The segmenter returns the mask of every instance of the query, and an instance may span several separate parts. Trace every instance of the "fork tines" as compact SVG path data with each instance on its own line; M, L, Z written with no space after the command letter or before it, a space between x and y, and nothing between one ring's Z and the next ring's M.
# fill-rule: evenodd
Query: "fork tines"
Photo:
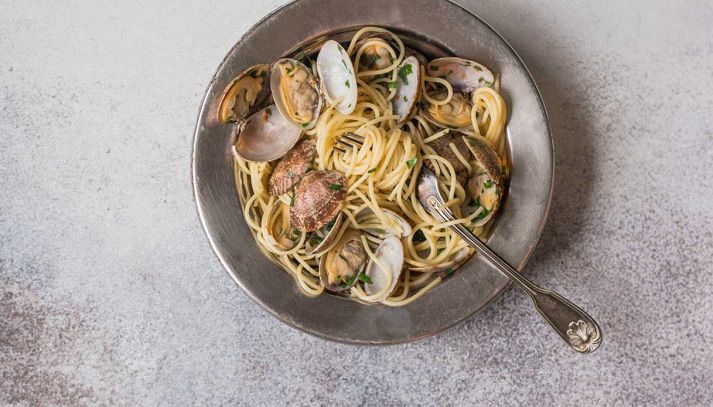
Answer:
M351 132L347 132L340 136L336 141L335 150L345 153L351 148L358 149L363 145L364 139L363 137Z

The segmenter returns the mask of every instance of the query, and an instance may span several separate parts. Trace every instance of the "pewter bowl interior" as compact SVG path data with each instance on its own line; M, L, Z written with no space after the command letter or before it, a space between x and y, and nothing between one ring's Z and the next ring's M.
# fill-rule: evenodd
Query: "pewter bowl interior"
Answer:
M331 295L310 298L303 295L292 278L260 252L246 224L236 195L230 147L235 140L234 130L217 121L217 109L221 92L235 75L254 64L271 62L282 56L314 51L327 37L346 42L363 25L376 25L390 29L401 35L407 45L431 57L457 55L480 62L502 75L502 92L508 104L510 117L507 128L507 140L513 165L508 196L489 240L489 245L518 269L522 269L538 240L545 222L551 196L553 171L553 150L546 114L539 93L526 68L508 44L486 24L459 6L444 0L397 0L388 2L369 0L360 2L358 14L338 2L301 0L289 4L269 15L246 33L227 55L207 89L196 126L193 156L193 185L198 212L212 247L229 274L247 294L280 320L314 335L343 342L376 344L408 341L437 333L467 318L492 300L508 285L508 281L476 256L442 284L411 304L400 308L361 304Z

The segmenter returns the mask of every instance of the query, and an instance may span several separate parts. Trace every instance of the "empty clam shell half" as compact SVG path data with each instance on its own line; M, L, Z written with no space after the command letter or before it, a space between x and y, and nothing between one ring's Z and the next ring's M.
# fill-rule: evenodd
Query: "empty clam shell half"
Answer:
M455 91L468 93L473 91L478 88L492 85L494 81L494 75L488 68L476 62L456 57L447 57L433 60L428 65L428 75L434 77L439 77L449 82Z
M242 121L254 113L262 107L269 97L269 88L266 83L266 80L269 69L269 65L265 64L261 64L249 68L237 76L226 88L223 93L218 111L218 119L222 122L226 123Z
M317 141L313 138L307 138L296 144L281 160L276 166L271 175L269 180L268 187L269 193L274 196L282 195L286 193L296 185L309 170L317 154L315 146Z
M404 252L401 240L395 236L391 236L384 240L375 251L374 255L377 260L371 259L368 264L366 270L366 275L370 278L371 282L364 285L365 293L369 296L363 300L370 302L381 302L390 296L398 284L404 262Z
M396 124L400 125L407 121L415 109L420 94L421 82L421 68L418 60L415 56L411 56L404 59L398 68L398 78L396 90L392 103L393 113L399 116Z
M352 113L356 107L357 97L357 84L354 69L350 58L342 46L334 40L328 40L321 48L317 58L317 69L320 80L320 84L322 92L328 103L343 115L348 115Z
M286 154L299 140L301 130L293 125L280 114L275 105L271 105L249 117L239 130L236 145L236 150L240 156L246 160L256 162L268 162L278 159Z
M334 219L341 210L345 200L347 187L344 175L336 171L315 171L304 176L300 182L295 192L294 204L290 211L290 217L292 226L306 232L312 232L321 228Z
M318 86L309 69L303 64L295 59L283 58L274 63L271 70L270 86L275 103L280 113L295 125L305 129L310 129L314 127L321 111L322 101Z

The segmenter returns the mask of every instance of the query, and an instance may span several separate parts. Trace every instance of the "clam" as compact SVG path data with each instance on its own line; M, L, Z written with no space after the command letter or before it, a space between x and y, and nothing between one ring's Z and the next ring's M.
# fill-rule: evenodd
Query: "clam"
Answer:
M342 208L346 198L347 185L344 175L336 171L315 171L305 175L299 183L294 196L294 204L290 210L290 217L292 226L305 232L312 232L322 228L335 218Z
M483 140L470 137L462 137L475 158L478 168L468 182L467 187L469 193L476 206L482 207L482 212L476 220L475 226L482 226L490 220L499 207L503 193L501 162L495 150Z
M380 38L369 38L362 41L357 44L357 48L365 46L359 62L360 68L361 71L380 70L387 68L393 64L393 60L391 54L388 49L388 45L386 41Z
M237 76L226 88L223 93L218 111L218 117L221 122L227 123L243 121L262 107L269 97L269 88L265 83L269 69L269 65L265 64L259 64L251 67Z
M470 258L470 250L466 247L455 252L450 259L446 262L431 266L421 267L409 267L410 270L418 272L443 272L449 269L453 270L453 269L457 268Z
M383 240L373 255L377 260L371 259L366 268L366 275L371 282L364 285L364 290L368 297L364 299L369 302L381 302L390 296L398 284L404 262L404 250L401 240L395 236L391 236Z
M432 147L436 154L447 160L453 167L456 173L457 181L463 186L467 180L468 171L466 166L458 157L449 144L454 144L456 149L464 159L469 161L471 157L471 153L466 143L462 137L454 135L450 132L426 144ZM435 172L434 163L430 160L425 160L425 165L430 169Z
M246 160L256 162L266 162L273 161L285 155L298 141L302 130L295 126L279 113L275 105L270 105L249 117L245 123L241 125L235 147L239 155Z
M410 224L406 219L394 212L387 209L381 209L390 224L388 224L378 228L366 228L366 230L371 233L381 234L388 233L395 236L402 237L407 237L412 233L412 228Z
M472 105L470 101L465 95L458 93L454 93L451 99L447 104L439 105L432 103L428 103L427 108L423 111L425 119L439 127L452 129L456 130L468 127L472 124L471 115ZM445 100L448 94L444 92L438 92L430 95L434 100Z
M400 125L406 122L414 111L420 94L421 84L421 66L418 60L415 56L409 56L402 61L397 70L398 78L395 95L392 101L393 114L400 116L396 123Z
M339 234L340 227L343 221L344 215L340 212L337 217L324 226L319 232L321 234L319 243L310 250L309 249L309 254L318 254L322 252L330 246Z
M456 92L469 93L480 87L491 86L494 82L494 75L489 69L480 64L473 61L455 57L447 57L433 60L428 65L428 75L434 77L439 77L448 81Z
M280 113L292 123L302 128L310 129L315 126L322 108L322 98L317 84L309 68L295 59L283 58L274 63L271 70L270 86L275 103Z
M362 273L367 262L368 256L363 246L360 233L352 229L344 233L339 241L334 248L320 258L319 271L321 284L329 291L338 292L347 290L354 286L358 281L360 272Z
M328 40L321 48L317 58L317 69L320 80L320 84L321 90L327 102L343 115L348 115L352 113L356 107L357 97L357 84L354 69L350 58L342 46L334 40Z
M268 187L269 193L274 196L283 195L295 186L309 170L317 154L316 149L316 140L313 138L308 138L301 141L292 148L281 160L276 166L271 175L269 180Z

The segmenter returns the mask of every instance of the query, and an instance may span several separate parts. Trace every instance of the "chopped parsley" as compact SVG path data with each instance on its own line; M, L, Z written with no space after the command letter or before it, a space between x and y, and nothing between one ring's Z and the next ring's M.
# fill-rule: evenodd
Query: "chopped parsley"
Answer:
M490 179L489 179L483 184L485 188L490 188L494 185L492 180Z
M324 240L320 237L315 235L310 237L309 241L311 245L315 246L322 242Z
M347 72L349 72L349 69L345 61L342 59L341 61Z
M349 88L351 87L350 82L348 79L346 82L345 80L345 85L348 89Z
M471 66L477 71L482 71L482 68L479 66L475 65Z
M472 207L476 207L480 206L479 198L475 198L477 199L471 199L468 204L468 206Z
M393 89L397 88L398 82L399 81L391 81L387 83L387 86L389 89Z
M454 72L451 70L449 70L446 74L440 75L439 78L446 80L447 80L447 78Z
M485 208L483 208L483 211L478 215L477 220L481 220L488 216L489 215L491 211Z
M372 173L376 172L377 168L375 167L373 168L368 171L368 173Z
M303 123L300 125L304 128L306 128L311 124L309 123Z
M440 68L436 65L430 65L430 67L429 67L431 71L438 71L439 69Z
M408 97L406 96L403 97L404 102L408 102Z
M373 68L376 64L377 61L381 60L381 56L377 54L364 54L364 58L366 59L366 66L369 68Z
M350 286L353 285L353 284L357 277L357 275L353 275L355 276L350 277L345 280L342 276L339 276L339 279L342 280L339 287L346 288Z
M410 169L412 168L416 165L417 161L417 157L414 157L410 159L405 163L407 164L407 168Z
M326 225L326 230L329 231L334 227L336 220L336 218L335 218Z
M344 186L341 184L330 184L329 186L329 190L332 191L338 191L342 190Z
M408 85L408 75L412 74L413 72L413 68L411 64L407 64L405 65L399 69L398 73L398 77L404 82L404 84Z
M267 108L266 111L267 115L270 116L272 115L272 110L269 108Z
M289 67L285 69L287 70L286 71L287 75L292 76L291 73L293 72L294 68L290 67Z
M372 279L364 273L360 273L358 278L360 282L368 284L372 284Z
M297 229L292 229L291 236L291 240L299 240L300 236L301 236L301 232Z
M295 193L291 193L290 196L290 207L294 207L295 201Z

